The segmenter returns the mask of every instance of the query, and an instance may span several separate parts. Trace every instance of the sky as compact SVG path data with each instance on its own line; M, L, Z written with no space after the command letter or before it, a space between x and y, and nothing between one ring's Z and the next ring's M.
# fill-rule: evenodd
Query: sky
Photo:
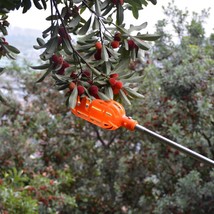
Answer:
M12 11L9 15L9 21L11 25L11 27L17 27L34 29L43 31L44 30L49 27L49 22L44 19L49 15L48 11L40 10L39 10L34 7L34 8L30 9L26 14L22 14L21 11ZM157 0L157 5L150 4L149 6L145 7L145 9L140 12L140 17L138 20L134 20L134 19L130 21L130 17L127 17L126 22L131 22L130 24L134 24L135 25L140 24L144 22L148 22L148 25L146 29L149 33L153 33L154 29L154 26L157 21L164 17L163 14L162 5L166 6L171 0ZM200 13L202 9L206 9L210 7L211 8L210 15L209 20L208 18L205 27L206 25L206 32L209 34L214 31L213 29L214 27L214 4L213 0L205 0L201 1L191 0L174 0L176 5L180 9L186 9L191 12L196 11L194 12Z

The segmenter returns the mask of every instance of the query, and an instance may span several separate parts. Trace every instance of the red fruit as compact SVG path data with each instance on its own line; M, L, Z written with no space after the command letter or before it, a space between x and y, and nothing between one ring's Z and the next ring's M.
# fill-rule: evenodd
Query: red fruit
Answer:
M62 40L63 40L61 36L58 36L58 45L61 45L62 44Z
M111 86L114 86L117 80L114 78L109 78L109 82Z
M68 62L64 61L63 62L62 66L64 69L69 67L70 65Z
M83 86L79 85L77 87L79 97L80 96L83 94L84 94L85 90Z
M101 49L98 49L96 53L94 55L95 60L100 60L101 58Z
M98 90L99 90L97 86L95 85L91 85L93 86L90 86L89 90L89 94L95 97L98 95Z
M111 42L112 49L113 48L118 48L120 44L119 41L115 41L115 40Z
M73 71L70 75L70 77L73 79L75 79L79 76Z
M67 33L66 29L62 26L60 27L59 28L58 32L61 37L65 39L71 39L70 35Z
M132 50L137 47L137 46L134 41L130 39L131 40L128 40L129 51L130 50Z
M70 91L73 91L74 87L75 89L76 84L74 82L70 82L68 88L69 86Z
M121 41L121 33L119 32L117 33L115 33L114 38L115 41Z
M62 75L66 74L65 73L65 69L61 67L57 72L57 74Z
M121 81L117 81L114 86L115 88L120 89L123 87L123 83Z
M57 56L55 53L51 58L51 59L54 63L58 65L58 64L62 64L63 62L63 57L61 56Z
M82 77L90 78L91 73L90 72L89 70L86 70L82 72Z
M114 73L110 75L110 78L112 78L116 79L120 76L118 75L120 74Z
M51 58L52 61L57 64L58 60L58 57L55 53Z
M116 5L119 3L121 5L125 4L124 3L124 0L112 0L113 4Z
M119 94L120 89L114 87L113 90L113 94L115 95Z
M101 42L97 42L96 41L95 46L97 50L101 50L102 48L102 43Z

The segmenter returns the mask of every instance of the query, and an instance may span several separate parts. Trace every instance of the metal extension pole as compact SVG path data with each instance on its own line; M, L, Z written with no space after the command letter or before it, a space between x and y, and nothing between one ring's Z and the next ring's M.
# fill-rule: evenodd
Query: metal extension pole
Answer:
M183 153L187 154L187 155L192 157L206 164L208 164L213 167L214 167L214 161L202 155L187 148L177 143L162 136L144 127L137 124L135 127L135 129L148 134L151 136L156 138L160 140L164 143L182 152Z

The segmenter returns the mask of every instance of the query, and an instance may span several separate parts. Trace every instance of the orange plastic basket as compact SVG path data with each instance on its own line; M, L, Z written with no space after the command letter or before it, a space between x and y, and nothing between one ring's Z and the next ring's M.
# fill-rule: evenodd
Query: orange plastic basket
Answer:
M129 130L134 130L135 127L137 123L138 122L126 116L125 110L123 106L117 102L113 100L106 101L98 99L95 99L91 101L85 97L81 99L79 97L75 108L71 110L73 114L98 126L105 129L112 130L118 129L118 128L122 126L128 129Z

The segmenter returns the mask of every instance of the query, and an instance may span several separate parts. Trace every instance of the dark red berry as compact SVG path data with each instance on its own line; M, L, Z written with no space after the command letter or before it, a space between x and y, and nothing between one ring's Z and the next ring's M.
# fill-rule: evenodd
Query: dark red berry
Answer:
M83 86L79 85L77 87L79 97L80 96L83 94L84 94L85 90Z
M97 86L95 85L91 85L93 86L90 86L89 90L88 90L90 95L94 96L94 97L98 94L98 90L99 90Z

